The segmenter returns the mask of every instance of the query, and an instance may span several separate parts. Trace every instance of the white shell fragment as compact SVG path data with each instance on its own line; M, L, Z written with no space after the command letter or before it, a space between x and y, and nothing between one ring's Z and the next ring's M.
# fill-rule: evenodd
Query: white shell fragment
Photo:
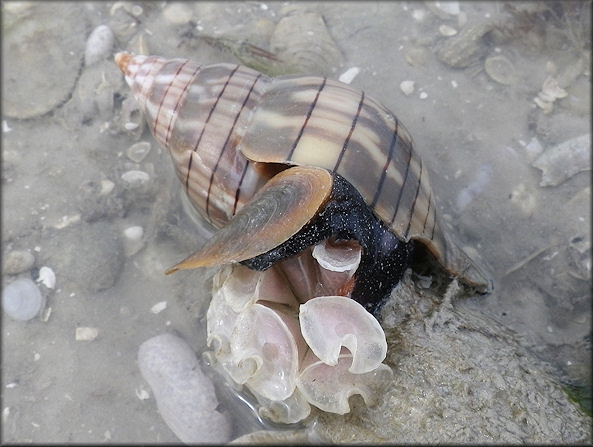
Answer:
M563 89L559 87L557 80L549 76L544 83L541 92L537 94L542 100L548 102L552 102L557 99L566 97L568 93Z
M162 14L166 21L172 24L180 26L185 24L192 20L192 10L187 4L183 3L171 3L164 8Z
M148 182L150 178L149 174L143 171L137 170L131 170L122 174L121 178L125 181L130 184L143 184Z
M102 180L101 182L101 186L100 195L106 195L110 193L114 189L115 185L112 181L108 180Z
M460 10L459 6L459 2L455 1L442 1L444 2L436 1L438 2L434 2L434 6L438 9L450 15L455 15L459 14Z
M111 29L106 25L101 25L96 28L93 31L90 35L86 43L85 54L85 64L87 67L111 55L114 42L114 35Z
M2 306L4 311L13 319L23 321L27 321L32 319L39 314L44 304L44 300L38 287L30 278L19 278L9 284L3 288L2 297Z
M591 134L585 134L574 138L548 149L531 164L542 171L542 177L541 186L557 186L579 172L591 169L590 159L591 145Z
M54 271L50 268L46 266L42 266L39 271L39 276L37 281L45 285L47 288L51 289L55 288L56 281L56 277Z
M457 34L457 30L447 25L441 25L439 28L439 32L444 36L451 37L449 36L453 36Z
M91 327L78 327L76 328L75 337L76 341L91 341L95 339L98 335L99 331L97 328Z
M410 80L406 80L401 82L400 87L401 91L407 96L414 92L415 90L415 82Z
M139 163L143 161L151 150L151 144L147 142L138 142L129 147L127 151L127 155L129 159L137 163Z
M302 335L311 349L319 359L328 365L334 366L338 364L338 359L343 346L349 350L353 357L349 371L356 374L362 374L376 369L385 358L387 351L387 346L385 334L379 323L362 305L351 299L339 296L316 297L301 305L299 316Z
M167 305L167 301L162 301L156 304L151 307L151 311L152 313L157 314L166 309Z
M189 444L201 443L216 444L229 442L231 434L231 425L226 415L215 410L219 404L212 384L201 370L195 354L189 345L181 338L171 333L167 333L149 339L140 346L138 360L141 373L152 389L159 412L169 427L182 442Z
M358 67L351 67L339 76L338 80L347 84L350 84L353 80L360 72L360 68Z
M548 77L544 83L542 89L534 99L534 101L539 107L543 109L545 114L551 113L553 109L553 104L556 99L567 97L568 93L560 87L556 79L552 77Z
M135 254L143 248L144 244L143 239L144 231L141 226L131 226L124 229L124 251L127 256L131 256Z

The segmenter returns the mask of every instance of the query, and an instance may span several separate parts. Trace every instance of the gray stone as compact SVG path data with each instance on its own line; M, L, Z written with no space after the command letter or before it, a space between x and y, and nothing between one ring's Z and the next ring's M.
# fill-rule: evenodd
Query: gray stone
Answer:
M52 235L46 238L40 254L41 262L47 265L51 265L57 276L75 282L83 291L94 292L109 288L115 283L122 268L124 257L119 234L111 225L104 221L98 221L90 224L80 225L73 225L60 230L52 230Z

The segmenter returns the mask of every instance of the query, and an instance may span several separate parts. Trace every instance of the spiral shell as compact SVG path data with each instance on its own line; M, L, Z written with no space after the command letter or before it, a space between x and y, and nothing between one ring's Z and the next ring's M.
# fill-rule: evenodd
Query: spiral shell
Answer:
M404 244L412 240L421 242L448 273L482 293L490 290L491 283L484 273L453 241L440 224L426 169L414 148L409 133L394 115L375 99L356 88L327 78L308 76L283 76L272 78L244 66L230 64L202 65L186 59L169 59L120 53L116 59L156 139L172 155L177 175L193 204L203 217L220 230L221 235L192 257L173 268L190 268L244 261L274 248L296 234L294 229L282 230L294 218L297 233L323 212L325 204L334 196L337 183L346 184L344 195L348 197L359 194L365 205L379 221L372 231L380 231L383 227L398 239L392 242L384 232L368 245ZM250 216L258 213L250 203L256 200L272 209L283 202L285 210L272 216L264 215L256 228L248 231L244 225L234 225L234 220L250 221ZM275 178L280 172L284 177L284 183L309 181L309 187L293 188L299 193L287 193ZM238 248L243 254L216 255L224 244L228 246L262 245L254 250ZM234 244L230 241L243 235L248 238ZM269 205L273 190L278 203ZM357 234L365 232L354 222Z

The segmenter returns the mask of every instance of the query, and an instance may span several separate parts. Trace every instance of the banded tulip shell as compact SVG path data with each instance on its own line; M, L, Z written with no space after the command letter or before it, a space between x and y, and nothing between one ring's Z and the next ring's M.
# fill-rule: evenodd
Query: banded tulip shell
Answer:
M172 156L177 175L195 208L218 230L204 247L168 271L239 262L257 270L265 270L275 263L330 237L357 240L363 248L360 266L355 275L350 296L374 311L398 281L414 256L429 253L449 274L480 293L491 291L491 282L481 269L463 252L443 229L438 216L426 169L414 148L409 133L393 114L373 98L357 88L327 78L310 76L283 76L272 78L244 66L229 64L204 65L185 59L175 59L118 53L116 59L156 139Z

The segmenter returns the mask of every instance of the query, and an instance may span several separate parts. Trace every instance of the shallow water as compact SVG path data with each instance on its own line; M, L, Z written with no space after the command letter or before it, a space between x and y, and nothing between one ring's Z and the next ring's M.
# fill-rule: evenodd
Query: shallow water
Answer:
M3 3L3 76L2 255L21 249L35 254L35 264L17 275L3 272L3 286L19 275L37 280L41 267L50 267L56 274L55 288L41 288L46 298L45 311L33 321L16 321L2 314L2 441L7 442L178 442L156 410L136 361L139 345L154 336L174 329L198 352L205 347L204 319L213 271L181 273L165 277L162 272L200 245L206 236L185 213L168 154L159 149L148 131L126 131L121 101L129 92L111 56L121 50L190 58L206 63L237 60L196 38L196 33L245 39L264 48L275 23L295 3L184 3L180 13L162 3L57 3L41 11L39 4ZM344 58L334 77L355 66L361 69L351 83L381 100L406 125L429 171L440 212L464 246L473 247L491 271L496 287L491 295L463 302L520 334L527 347L554 366L559 376L582 384L590 381L591 284L590 267L590 171L578 172L557 186L540 186L543 172L531 165L540 152L590 132L590 12L565 10L561 20L535 4L513 4L518 8L548 21L547 32L537 23L517 23L501 3L459 3L461 14L450 16L427 3L330 3L311 4L308 9L321 13ZM494 32L465 40L468 67L452 68L437 57L447 38L438 29L443 24L458 30L481 25ZM91 66L85 65L85 42L97 25L110 25L116 40L107 57ZM516 71L512 84L497 83L482 68L487 57L505 56ZM534 101L548 77L555 77L568 95L543 104L553 109L547 114ZM151 151L140 162L128 157L127 149L139 140L151 143ZM126 228L139 225L144 229L140 251L123 235ZM121 175L139 169L149 174L148 183L129 184ZM88 341L75 339L77 327L97 328L98 336ZM414 81L414 91L406 96L399 87L406 80ZM235 436L257 427L257 423L235 428ZM68 26L52 27L50 18L61 17ZM152 307L166 300L166 307Z

